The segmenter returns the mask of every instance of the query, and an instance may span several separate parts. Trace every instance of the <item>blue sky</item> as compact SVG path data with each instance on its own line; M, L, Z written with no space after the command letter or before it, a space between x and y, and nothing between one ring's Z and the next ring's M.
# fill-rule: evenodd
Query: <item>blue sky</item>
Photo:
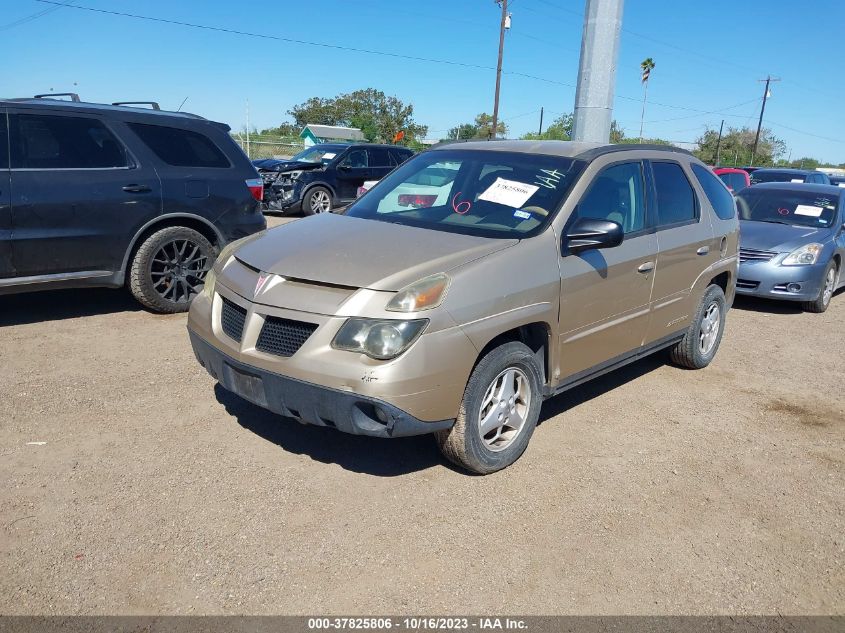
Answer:
M79 92L85 101L154 100L173 110L188 96L184 109L243 128L249 99L251 124L260 128L280 124L290 107L312 96L327 96L372 86L414 104L417 121L430 126L430 137L440 137L449 128L492 108L500 11L493 0L345 0L250 2L227 0L74 0L76 5L268 35L462 63L481 68L412 60L199 29L63 7L38 15L53 6L32 0L0 0L0 54L6 62L0 77L0 96L24 96L52 90ZM840 0L707 0L626 0L614 115L629 135L638 135L642 92L638 64L649 55L657 63L650 82L645 134L679 142L694 141L708 125L756 126L763 86L757 80L769 73L784 80L773 85L764 120L788 144L794 158L806 155L837 163L845 162L841 39L845 25L845 7ZM500 112L514 136L537 128L541 105L546 109L546 121L573 108L584 0L512 0L513 28L507 35Z

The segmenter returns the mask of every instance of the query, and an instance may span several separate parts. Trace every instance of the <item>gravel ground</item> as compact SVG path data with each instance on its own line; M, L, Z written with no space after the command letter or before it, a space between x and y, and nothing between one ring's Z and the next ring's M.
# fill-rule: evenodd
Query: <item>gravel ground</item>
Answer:
M685 372L652 357L548 402L528 451L516 465L488 477L467 476L442 461L430 437L386 440L349 436L279 418L222 391L194 360L185 330L185 317L147 314L121 291L88 290L0 297L0 516L0 612L7 614L461 613L534 614L841 614L845 609L845 468L845 293L825 315L804 314L784 304L741 301L730 314L720 354L706 371Z

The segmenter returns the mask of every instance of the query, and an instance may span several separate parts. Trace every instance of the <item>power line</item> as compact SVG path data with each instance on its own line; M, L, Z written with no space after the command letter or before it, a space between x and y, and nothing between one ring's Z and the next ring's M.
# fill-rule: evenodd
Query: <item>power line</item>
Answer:
M28 23L58 10L63 7L58 6L54 6L42 10L9 23L4 25L0 26L0 31L4 31L20 25Z

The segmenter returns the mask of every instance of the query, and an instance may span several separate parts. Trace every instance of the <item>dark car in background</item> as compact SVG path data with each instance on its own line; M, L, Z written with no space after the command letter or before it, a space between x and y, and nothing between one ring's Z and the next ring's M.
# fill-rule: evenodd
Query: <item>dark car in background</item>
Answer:
M375 144L327 144L312 145L288 160L274 159L265 159L253 162L264 181L264 210L273 212L284 213L301 211L306 215L328 212L333 208L353 201L364 181L379 180L414 154L412 150L399 146Z
M229 127L192 114L163 111L150 101L151 109L124 103L106 104L84 103L73 93L69 102L54 95L0 101L0 294L83 286L128 287L137 300L150 309L161 312L185 311L192 297L199 292L219 250L229 242L264 229L267 224L259 208L263 184L245 154L229 136Z
M825 173L811 170L806 170L782 168L761 168L753 171L750 175L751 185L770 182L805 183L830 185L829 177Z
M831 184L836 186L845 188L845 175L829 175L829 177Z
M718 167L713 169L714 173L721 179L732 193L736 193L747 187L751 184L750 178L748 172L737 168L728 168Z
M736 195L740 222L740 263L736 287L738 294L801 302L804 309L813 312L824 312L829 305L833 294L845 281L842 270L845 259L845 191L841 188L829 185L786 183L770 183L749 187Z

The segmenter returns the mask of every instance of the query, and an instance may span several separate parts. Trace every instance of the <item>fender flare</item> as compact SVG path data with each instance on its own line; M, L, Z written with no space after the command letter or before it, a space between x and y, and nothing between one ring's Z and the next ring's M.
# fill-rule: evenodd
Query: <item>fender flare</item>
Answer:
M147 222L135 232L124 255L120 271L121 276L125 275L131 254L135 249L141 236L152 227L158 223L169 220L178 219L188 219L194 221L198 221L212 230L216 237L219 245L223 245L226 241L223 235L217 227L207 219L194 214L180 213L169 213L157 216Z

